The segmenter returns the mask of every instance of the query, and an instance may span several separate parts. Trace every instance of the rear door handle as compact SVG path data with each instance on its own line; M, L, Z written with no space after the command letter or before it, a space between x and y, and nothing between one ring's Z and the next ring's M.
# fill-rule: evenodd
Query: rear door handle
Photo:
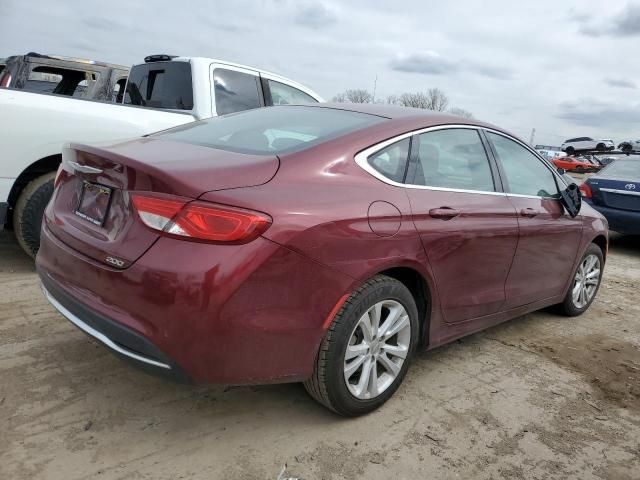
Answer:
M431 217L446 220L451 219L457 216L461 213L460 211L449 207L439 207L441 208L436 208L429 210L429 214Z
M538 215L540 213L536 210L531 208L525 208L520 210L520 215L524 217L532 218Z

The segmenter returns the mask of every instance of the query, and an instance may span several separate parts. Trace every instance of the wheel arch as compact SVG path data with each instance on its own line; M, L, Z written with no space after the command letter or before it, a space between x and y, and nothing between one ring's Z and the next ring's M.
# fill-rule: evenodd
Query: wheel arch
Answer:
M14 208L17 202L19 195L29 182L40 176L57 170L62 160L62 155L59 153L44 157L34 162L25 169L16 179L9 193L8 201L10 208Z
M591 243L593 243L597 245L601 250L606 263L606 259L608 251L608 242L606 236L602 234L600 234L593 239Z
M419 345L423 346L427 346L429 342L429 332L432 313L433 297L432 291L427 280L423 274L416 269L408 266L394 266L376 273L380 275L385 275L395 279L407 287L411 293L415 301L418 310L420 331L419 340Z

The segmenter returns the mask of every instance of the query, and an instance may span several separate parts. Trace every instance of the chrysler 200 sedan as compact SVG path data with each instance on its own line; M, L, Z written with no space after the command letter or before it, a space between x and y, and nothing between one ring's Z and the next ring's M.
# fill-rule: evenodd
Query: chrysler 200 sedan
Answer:
M581 205L579 191L527 145L501 129L472 120L411 109L370 105L322 105L312 106L278 106L209 119L126 142L105 146L71 144L65 149L52 200L45 213L37 265L46 297L65 318L124 358L148 370L185 381L236 384L302 381L313 398L337 413L352 416L370 412L390 398L402 382L415 349L431 349L478 330L551 305L570 317L583 313L593 301L601 281L608 241L606 220L587 204Z

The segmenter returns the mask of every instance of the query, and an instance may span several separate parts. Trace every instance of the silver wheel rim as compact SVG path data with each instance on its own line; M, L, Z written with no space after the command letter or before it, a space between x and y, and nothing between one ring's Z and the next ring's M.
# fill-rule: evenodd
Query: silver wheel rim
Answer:
M588 305L593 298L597 289L600 279L600 260L596 255L590 254L583 259L576 273L572 290L572 299L576 308L581 309Z
M408 354L411 340L411 325L407 311L400 303L392 300L385 300L375 304L361 316L352 332L345 351L344 364L344 379L351 394L358 399L372 399L380 395L393 384L400 372Z

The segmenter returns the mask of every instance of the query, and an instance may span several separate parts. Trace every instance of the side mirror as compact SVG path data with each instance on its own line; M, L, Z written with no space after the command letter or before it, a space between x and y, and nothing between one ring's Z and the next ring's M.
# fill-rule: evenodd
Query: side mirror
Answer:
M559 167L558 169L557 167L557 171L560 175L564 175L566 174L566 170L563 168Z
M576 217L580 211L582 201L582 197L581 193L577 184L571 183L565 190L561 191L561 197L562 203L565 208L571 217Z

